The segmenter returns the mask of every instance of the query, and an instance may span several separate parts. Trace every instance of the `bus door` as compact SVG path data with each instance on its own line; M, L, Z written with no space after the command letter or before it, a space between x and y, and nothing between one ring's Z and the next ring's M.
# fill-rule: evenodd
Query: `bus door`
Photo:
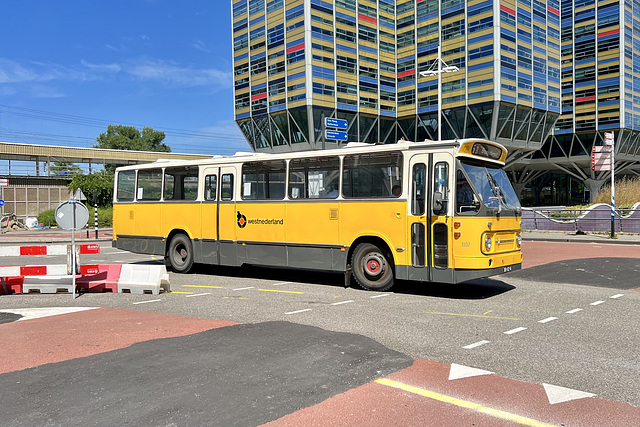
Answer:
M202 259L197 261L209 264L218 264L218 239L217 232L218 200L219 190L218 186L219 178L219 167L208 167L203 170L204 190L203 202L201 206L201 249Z
M408 279L422 281L439 281L448 282L447 278L449 261L447 218L448 214L450 193L449 187L452 156L445 153L435 153L413 156L410 162L411 174L411 188L408 218L409 222L411 255Z
M451 219L454 204L451 199L454 194L451 190L453 168L453 156L447 152L434 153L432 159L433 163L431 185L432 206L429 212L430 218L430 246L433 253L431 275L431 281L446 283L453 283L453 272L452 263L450 258L451 254L449 238L452 234L450 228L452 224Z
M218 169L219 193L217 208L216 222L217 250L218 264L236 266L238 262L236 250L236 228L246 226L246 218L240 217L236 210L236 201L239 196L236 192L235 187L235 168L227 166Z

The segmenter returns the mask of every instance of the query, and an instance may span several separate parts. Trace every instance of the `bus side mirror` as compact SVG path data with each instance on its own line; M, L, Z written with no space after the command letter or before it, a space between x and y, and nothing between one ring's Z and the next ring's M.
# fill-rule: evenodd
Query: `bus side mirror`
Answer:
M438 213L442 210L443 206L443 197L442 193L438 192L435 192L433 198L433 204L432 209L434 213Z

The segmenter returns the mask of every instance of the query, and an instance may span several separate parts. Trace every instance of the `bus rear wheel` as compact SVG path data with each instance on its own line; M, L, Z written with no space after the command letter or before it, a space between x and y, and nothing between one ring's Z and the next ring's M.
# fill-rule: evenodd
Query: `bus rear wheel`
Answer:
M352 271L357 283L365 290L380 291L385 291L391 288L394 284L393 269L388 257L378 246L370 243L361 243L355 249L352 256Z
M185 234L177 234L171 239L168 251L168 259L170 267L174 272L181 273L188 273L192 266L193 266L194 260L192 245L190 239Z

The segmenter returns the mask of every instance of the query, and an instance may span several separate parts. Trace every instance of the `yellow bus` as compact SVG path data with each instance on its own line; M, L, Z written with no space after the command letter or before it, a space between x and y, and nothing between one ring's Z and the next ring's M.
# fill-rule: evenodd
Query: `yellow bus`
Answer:
M187 273L195 263L228 266L254 265L344 272L346 284L352 276L363 289L381 291L388 290L396 280L453 284L521 269L521 207L503 168L507 153L503 146L486 140L465 139L448 141L401 142L385 145L350 143L339 149L278 154L246 153L195 161L159 161L149 164L121 167L116 170L113 215L113 246L131 252L161 255L174 272Z

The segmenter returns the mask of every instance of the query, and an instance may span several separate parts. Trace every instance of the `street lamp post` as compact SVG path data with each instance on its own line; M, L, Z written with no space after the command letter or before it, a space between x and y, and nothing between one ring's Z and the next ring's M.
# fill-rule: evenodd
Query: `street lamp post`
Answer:
M455 66L449 66L441 59L441 46L438 44L438 55L436 59L426 71L421 71L420 74L423 77L431 77L437 75L438 77L438 117L437 122L438 132L438 141L442 140L441 130L442 110L442 72L454 72L459 71L459 68Z

